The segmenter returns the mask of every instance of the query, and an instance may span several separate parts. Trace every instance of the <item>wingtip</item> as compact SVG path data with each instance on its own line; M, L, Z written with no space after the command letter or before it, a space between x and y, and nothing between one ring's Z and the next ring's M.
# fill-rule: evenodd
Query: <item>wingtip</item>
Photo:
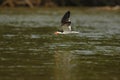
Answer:
M62 25L63 24L67 23L71 23L70 18L69 20L70 16L70 11L68 10L64 15L61 20Z
M70 13L69 9L67 12L68 13Z

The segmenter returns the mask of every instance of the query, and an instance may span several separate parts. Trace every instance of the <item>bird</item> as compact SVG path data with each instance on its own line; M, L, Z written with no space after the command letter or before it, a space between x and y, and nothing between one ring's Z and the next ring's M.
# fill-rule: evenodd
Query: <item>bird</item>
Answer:
M67 34L80 33L76 31L72 31L71 24L70 15L70 11L67 11L64 15L61 20L61 29L60 29L53 34L59 35L57 34Z

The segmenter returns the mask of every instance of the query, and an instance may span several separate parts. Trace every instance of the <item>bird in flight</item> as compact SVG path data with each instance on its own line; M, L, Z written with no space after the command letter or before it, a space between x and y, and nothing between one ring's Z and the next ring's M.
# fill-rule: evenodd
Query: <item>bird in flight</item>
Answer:
M67 34L78 33L80 33L76 31L72 31L71 26L70 13L70 11L67 11L64 15L61 20L61 29L55 32L54 34L58 35L59 34Z

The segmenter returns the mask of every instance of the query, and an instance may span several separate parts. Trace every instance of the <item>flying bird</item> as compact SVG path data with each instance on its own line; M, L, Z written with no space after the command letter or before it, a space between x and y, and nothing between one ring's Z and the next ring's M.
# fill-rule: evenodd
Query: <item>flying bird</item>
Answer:
M61 34L67 34L78 33L80 33L76 31L72 31L71 24L70 15L70 11L67 11L64 15L61 20L61 29L55 32L56 35Z

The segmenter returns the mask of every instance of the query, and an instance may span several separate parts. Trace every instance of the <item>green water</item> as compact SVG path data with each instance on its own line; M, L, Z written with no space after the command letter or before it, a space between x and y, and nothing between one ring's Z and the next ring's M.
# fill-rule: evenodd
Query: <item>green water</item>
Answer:
M80 32L79 34L57 35L59 36L57 36L53 34L57 29L60 25L60 20L66 10L69 10L66 8L50 9L46 9L42 8L38 9L19 8L17 9L0 9L1 10L0 15L0 80L120 80L120 24L120 11L108 11L89 9L70 8L71 12L72 13L71 18L73 29Z

